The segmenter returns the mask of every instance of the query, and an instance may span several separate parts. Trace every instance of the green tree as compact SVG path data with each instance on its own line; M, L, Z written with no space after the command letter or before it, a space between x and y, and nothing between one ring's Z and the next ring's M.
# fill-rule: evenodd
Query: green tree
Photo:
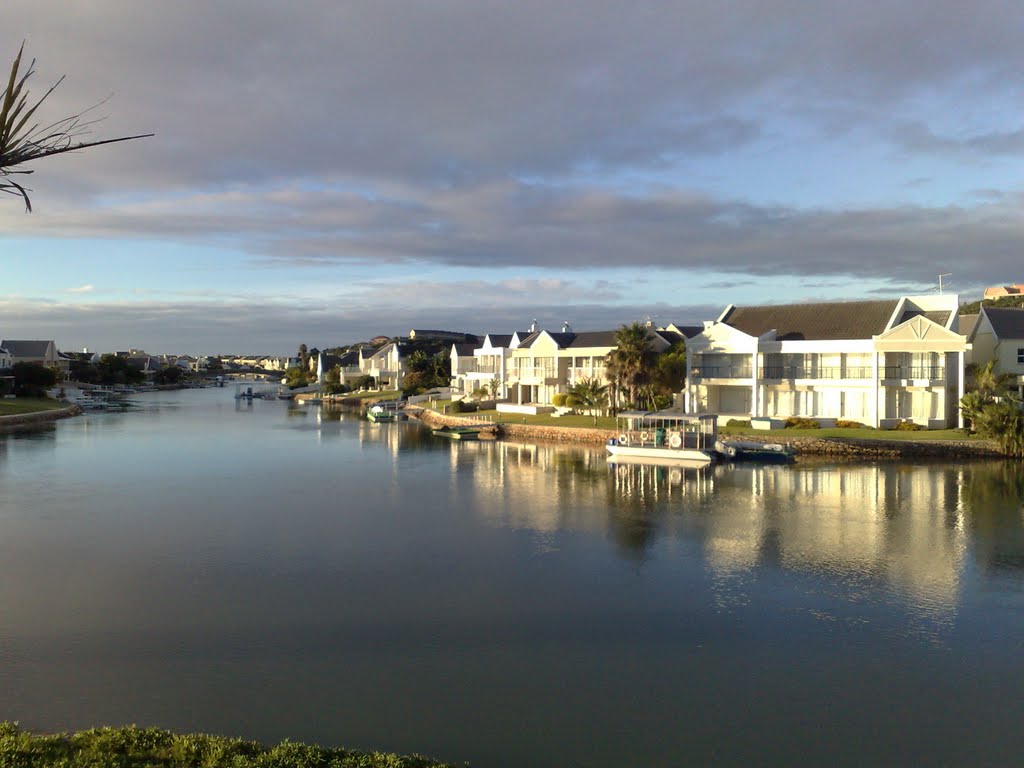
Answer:
M63 76L34 103L30 102L26 83L35 71L34 58L22 74L21 66L24 47L23 43L12 65L8 83L0 102L0 191L22 197L27 211L33 210L27 188L10 177L14 175L26 175L34 172L24 167L27 163L46 157L96 146L152 136L147 134L95 141L81 141L93 121L84 119L85 112L77 113L56 122L42 123L36 121L35 114L37 110L63 80Z
M305 386L310 383L309 376L309 372L307 368L299 366L294 366L286 369L284 378L286 385L293 389Z
M608 386L596 378L587 377L580 380L570 388L566 402L569 407L590 412L593 417L593 422L596 427L598 414L602 413L608 402Z
M305 343L301 343L298 349L298 356L302 370L308 370L309 364L309 358L308 349Z
M974 423L978 433L995 440L1005 454L1017 458L1024 458L1024 406L1016 394L1007 394L998 401L992 402L984 406L975 417Z
M143 383L145 377L142 371L131 366L126 358L107 353L101 356L100 360L96 365L99 376L99 383L106 385L118 385Z
M175 384L180 383L185 376L185 372L180 366L174 365L164 366L154 374L154 382L158 384Z
M40 397L44 395L46 390L57 383L57 375L54 370L38 363L26 362L13 364L12 371L15 381L15 395L29 397Z

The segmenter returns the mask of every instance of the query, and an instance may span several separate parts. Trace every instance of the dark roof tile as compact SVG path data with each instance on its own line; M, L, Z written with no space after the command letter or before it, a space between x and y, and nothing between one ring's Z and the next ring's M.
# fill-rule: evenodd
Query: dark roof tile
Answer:
M777 340L820 340L865 339L884 332L897 304L897 300L814 303L733 308L724 319L725 323L751 336L758 337L773 329L777 332Z

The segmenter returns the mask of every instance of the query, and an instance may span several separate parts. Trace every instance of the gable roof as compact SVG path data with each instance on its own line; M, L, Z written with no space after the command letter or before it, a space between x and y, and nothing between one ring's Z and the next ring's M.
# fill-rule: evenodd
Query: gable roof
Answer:
M1024 309L1010 308L997 308L983 307L982 310L988 317L996 336L1000 339L1024 339Z
M896 324L899 325L915 317L922 316L935 323L945 328L952 314L952 310L926 311L915 309L906 309Z
M570 348L597 347L613 347L617 345L615 339L616 331L600 331L578 332L572 340L566 346Z
M970 336L976 325L980 314L968 314L966 315L960 315L958 319L959 327L959 332L963 335Z
M53 340L4 340L0 342L0 347L5 348L13 357L44 357L47 353L49 346Z
M510 345L514 334L486 334L485 341L489 341L492 348L508 348Z
M731 308L721 321L752 337L759 337L774 329L778 340L830 340L870 338L885 331L889 321L898 304L897 300L878 301L830 302Z
M473 356L474 351L477 349L477 344L471 343L456 343L452 345L452 347L455 353L460 356Z

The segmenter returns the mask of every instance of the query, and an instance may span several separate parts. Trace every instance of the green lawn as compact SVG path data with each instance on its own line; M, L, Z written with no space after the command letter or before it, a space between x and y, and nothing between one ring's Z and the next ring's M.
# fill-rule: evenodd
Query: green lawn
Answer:
M350 392L337 395L337 397L347 399L356 399L393 400L398 399L400 392L397 390L385 390L381 391Z
M65 408L68 404L48 399L22 398L15 399L0 399L0 416L14 415L18 415Z
M980 439L957 429L912 431L904 430L877 430L865 428L842 429L836 428L802 429L756 430L748 427L720 427L719 434L729 436L756 436L782 440L793 438L835 438L920 441L924 440L955 441ZM599 417L595 428L592 416L580 415L568 415L556 417L549 415L527 415L500 413L494 410L486 410L468 414L448 414L454 416L486 416L497 423L506 423L575 428L594 428L615 431L619 426L613 417ZM442 414L451 401L441 400L429 404L430 408Z
M747 427L726 427L719 428L719 434L733 436L770 436L777 439L796 438L836 438L921 441L929 440L938 441L959 441L980 439L975 436L969 436L963 431L955 429L909 431L911 430L890 430L862 428L837 428L799 429L795 428L772 430L757 430Z

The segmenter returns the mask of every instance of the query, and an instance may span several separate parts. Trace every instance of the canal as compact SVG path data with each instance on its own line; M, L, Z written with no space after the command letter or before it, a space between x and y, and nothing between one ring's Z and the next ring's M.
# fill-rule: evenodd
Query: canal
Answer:
M412 423L372 424L355 416L277 401L238 403L228 388L140 395L129 413L90 413L37 432L0 436L0 717L43 732L133 723L271 741L287 739L428 755L478 766L622 766L835 764L1014 764L1021 760L1019 730L1024 712L1024 474L1018 465L992 462L914 464L809 462L790 466L722 466L701 470L609 465L600 450L496 442L451 443Z

